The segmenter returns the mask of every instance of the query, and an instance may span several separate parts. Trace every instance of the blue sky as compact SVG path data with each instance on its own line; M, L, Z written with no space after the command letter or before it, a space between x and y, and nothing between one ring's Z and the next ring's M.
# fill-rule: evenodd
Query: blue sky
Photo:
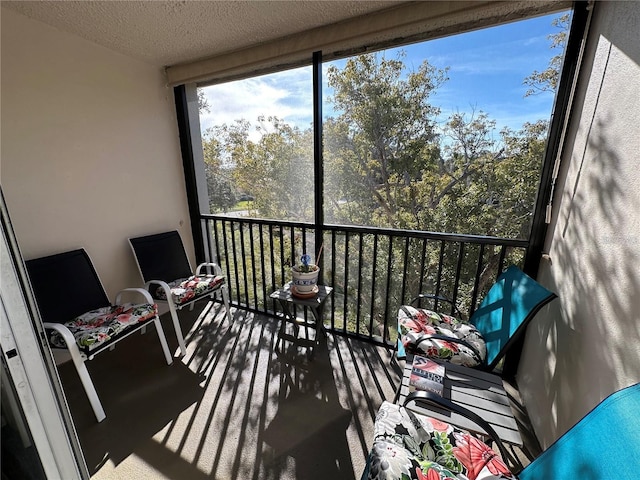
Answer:
M441 123L452 113L461 112L467 113L482 110L497 122L497 132L504 126L519 130L524 122L549 118L554 98L550 92L523 98L527 87L521 82L535 70L545 70L551 57L561 52L550 48L549 34L557 33L558 29L552 26L552 20L562 14L553 14L532 19L401 47L406 52L405 65L416 70L424 59L438 68L449 67L448 79L431 98L431 102L441 108ZM302 128L311 126L312 113L311 66L205 88L205 94L211 107L211 113L201 115L202 132L213 125L231 122L242 117L255 124L259 115L275 115ZM378 53L395 59L395 48ZM325 116L334 114L330 105L325 102L323 110ZM332 93L325 82L323 93L324 99ZM344 65L346 59L331 63L338 66ZM329 67L325 63L323 70Z

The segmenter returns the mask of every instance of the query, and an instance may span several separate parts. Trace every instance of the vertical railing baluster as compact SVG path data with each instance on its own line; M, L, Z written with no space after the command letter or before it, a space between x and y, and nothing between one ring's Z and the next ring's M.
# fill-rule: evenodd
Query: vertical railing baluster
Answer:
M306 244L307 238L307 231L306 227L302 227L301 231L302 241L302 251L297 253L303 254L307 253L313 256L313 251L309 252L307 251L308 249L307 242ZM312 260L315 261L315 259ZM298 260L300 259L295 259Z
M443 239L441 242L439 258L439 263L437 277L436 285L436 289L435 293L436 297L441 296L441 279L443 267L444 259L445 246L445 242ZM436 298L434 302L434 311L438 311L439 302L437 298Z
M299 228L301 238L302 248L301 252L296 253L300 255L295 258L295 262L301 261L302 254L308 253L312 255L313 251L312 253L307 252L307 246L306 242L307 234L307 228L303 226ZM308 308L303 308L304 321L306 322L308 321L307 312ZM297 305L294 305L294 313Z
M227 229L227 223L226 219L221 221L222 229L222 233L224 249L225 253L226 265L226 273L227 271L226 280L228 283L229 289L231 290L232 285L231 284L231 258L229 254L228 246ZM239 295L236 289L237 301L239 304ZM233 292L230 291L230 298Z
M502 245L499 260L498 267L498 271L497 271L495 276L496 280L499 275L500 275L504 268L504 263L508 247L504 245Z
M348 283L349 261L349 232L345 232L345 256L344 263L345 267L344 272L344 284L343 319L343 332L346 333L347 332L348 306L348 290L349 288Z
M243 272L242 273L244 289L245 303L246 306L249 307L249 284L248 286L246 255L244 222L242 220L238 222L239 227L240 245L241 263Z
M255 258L254 235L254 225L250 223L248 225L249 238L250 252L251 263L252 269L252 275L254 298L254 308L257 309L258 307L258 299L257 280L256 265Z
M391 313L389 310L389 303L391 288L392 276L393 240L393 236L388 236L389 245L388 249L387 266L387 279L385 299L384 316L385 320L384 321L382 336L384 341L390 340L388 321Z
M455 278L454 287L451 310L451 315L455 315L455 307L457 304L458 293L460 276L464 255L465 246L465 242L461 241L459 248L458 259Z
M264 235L263 224L259 224L258 227L259 236L260 250L261 255L260 258L261 272L262 294L262 300L261 304L264 305L264 309L268 308L267 307L267 288L266 273L265 258Z
M285 235L284 231L283 226L279 226L280 250L280 282L278 283L284 284L285 274L285 260L284 245ZM288 259L292 258L289 255Z
M358 236L359 240L358 271L356 296L357 300L356 307L356 334L360 336L360 325L361 303L362 298L361 294L363 270L362 266L363 258L363 236L361 232Z
M231 241L233 248L233 258L235 278L236 288L238 303L240 303L240 297L241 293L240 286L240 281L238 269L237 251L235 228L234 224L237 222L232 221L230 222L231 236Z
M270 247L270 255L271 275L271 279L272 283L271 288L273 289L277 288L278 282L277 284L276 280L275 257L274 246L273 225L269 225ZM272 310L275 314L276 310L276 306L277 302L274 298L271 303L272 305ZM281 240L279 244L282 244ZM280 231L281 233L281 226Z
M404 243L403 266L402 284L401 286L400 301L399 303L403 305L405 304L406 283L408 272L409 250L409 237L407 236Z
M226 257L226 252L221 253L220 247L220 243L218 231L218 220L214 219L211 222L212 226L209 234L213 233L215 250L216 251L215 260L221 268L223 268L222 263L224 257L225 266L227 262Z
M374 311L376 295L375 293L376 286L377 266L378 234L373 234L374 243L373 244L372 266L371 295L370 320L369 321L369 335L370 339L373 335L374 329L375 309Z
M209 220L204 218L201 222L201 227L205 233L206 245L205 253L205 257L204 262L214 262L213 257L211 245L211 237L210 233L208 229L208 224Z
M471 304L468 316L470 317L472 313L475 309L476 301L477 303L478 292L480 281L480 277L482 272L483 258L485 246L484 244L480 244L480 249L474 284Z
M290 266L294 266L298 262L297 253L295 250L295 235L296 237L295 228L290 226L289 230L291 247L291 252L290 256L292 265Z
M332 272L331 277L331 285L335 287L336 285L336 231L332 229L331 234L331 268ZM335 298L335 290L333 295L331 297L331 329L335 331L335 306L337 302Z
M424 286L425 266L426 256L426 252L428 241L427 239L422 239L422 247L420 267L419 286L417 294L422 293Z

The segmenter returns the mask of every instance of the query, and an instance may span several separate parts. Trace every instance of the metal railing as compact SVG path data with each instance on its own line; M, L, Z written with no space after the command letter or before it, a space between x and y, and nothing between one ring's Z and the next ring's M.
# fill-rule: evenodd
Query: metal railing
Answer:
M319 262L321 270L319 282L334 287L334 292L325 309L324 327L330 331L387 346L395 346L397 309L421 293L428 292L451 299L468 318L502 270L509 264L523 265L528 241L481 236L349 226L325 225L322 232L322 252ZM262 314L275 315L279 306L269 297L270 293L291 280L290 265L306 252L315 258L321 247L315 244L315 228L313 224L270 220L203 215L201 219L206 238L205 250L209 260L218 261L227 277L232 305ZM434 309L454 309L447 304L436 305Z

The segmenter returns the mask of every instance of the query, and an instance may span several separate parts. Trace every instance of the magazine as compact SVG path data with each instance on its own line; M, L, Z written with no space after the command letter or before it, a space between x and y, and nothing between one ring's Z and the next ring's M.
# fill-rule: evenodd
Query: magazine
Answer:
M430 391L439 395L443 395L445 370L444 365L439 364L430 359L421 356L415 355L413 361L409 384L410 392L417 390L423 390Z

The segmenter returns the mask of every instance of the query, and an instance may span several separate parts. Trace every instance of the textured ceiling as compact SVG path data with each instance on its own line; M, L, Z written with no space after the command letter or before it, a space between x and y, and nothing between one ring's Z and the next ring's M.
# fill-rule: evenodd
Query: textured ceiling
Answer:
M213 0L207 1L186 0L182 1L2 1L2 6L131 57L159 66L169 66L209 57L293 34L313 28L398 5L397 1L228 1Z

